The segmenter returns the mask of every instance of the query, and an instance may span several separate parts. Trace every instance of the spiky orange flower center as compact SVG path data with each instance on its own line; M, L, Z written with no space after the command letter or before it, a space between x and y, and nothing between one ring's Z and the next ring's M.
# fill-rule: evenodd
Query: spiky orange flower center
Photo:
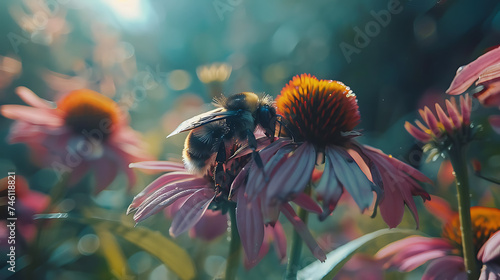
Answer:
M479 250L490 237L492 235L500 229L500 209L475 206L477 207L471 207L471 214L473 238L474 248L475 246L476 254ZM459 218L458 213L443 227L443 237L448 239L454 243L459 248L461 248L462 243Z
M109 134L119 120L120 116L120 110L117 104L111 99L94 91L86 89L79 89L71 92L62 98L58 103L58 109L62 111L64 115L65 123L77 133L92 133L92 130L98 129L105 135Z
M277 103L278 113L283 116L291 127L292 132L299 135L292 135L299 140L310 142L320 146L331 144L340 145L347 140L341 133L352 131L360 121L360 117L356 97L349 87L338 81L326 80L319 80L315 77L307 74L303 74L295 77L282 89L281 93L277 98Z

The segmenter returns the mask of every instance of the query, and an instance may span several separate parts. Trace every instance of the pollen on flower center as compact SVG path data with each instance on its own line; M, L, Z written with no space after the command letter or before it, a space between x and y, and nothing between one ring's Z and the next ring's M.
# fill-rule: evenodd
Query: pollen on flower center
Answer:
M352 131L360 121L360 116L357 103L356 96L349 87L338 81L326 80L319 80L315 77L307 74L303 74L295 77L282 89L281 93L277 98L277 104L278 112L288 121L295 138L302 141L305 140L320 146L324 146L330 144L343 144L346 139L341 133Z
M483 245L490 237L493 234L500 229L500 209L475 206L477 207L471 207L471 214L473 238L474 248L475 246L476 254ZM458 248L461 248L462 241L461 237L460 224L458 213L443 227L443 237L448 239L457 245Z
M110 134L114 125L118 122L120 113L119 107L114 101L109 98L94 91L86 89L81 89L70 92L58 102L58 109L62 111L65 115L64 117L66 125L70 127L77 133L91 132L92 130L97 129L101 131L105 136Z

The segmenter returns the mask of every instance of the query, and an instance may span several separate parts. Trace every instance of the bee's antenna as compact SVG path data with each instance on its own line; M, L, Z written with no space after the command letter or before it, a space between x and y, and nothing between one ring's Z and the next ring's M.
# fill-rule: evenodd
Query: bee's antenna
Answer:
M280 117L276 119L278 120L277 121L280 125L280 129L278 137L280 137L281 131L281 126L283 126L291 138L293 142L294 140L295 142L295 138L293 133L291 129L288 127L287 126L281 115L276 115Z

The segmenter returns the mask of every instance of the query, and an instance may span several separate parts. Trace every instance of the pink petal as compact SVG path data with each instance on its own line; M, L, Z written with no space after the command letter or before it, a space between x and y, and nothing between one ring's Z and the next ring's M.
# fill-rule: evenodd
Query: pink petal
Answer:
M264 224L260 206L260 199L249 200L244 192L241 188L237 193L237 202L236 215L238 230L243 248L250 265L255 265L261 248L264 236Z
M116 177L118 173L118 167L116 163L112 161L105 158L91 162L93 163L93 168L95 173L96 187L93 194L98 194L113 182Z
M500 278L500 265L496 264L488 263L489 264L484 264L481 270L481 272L479 280L499 280Z
M491 82L492 81L498 80L500 77L500 63L498 64L492 65L488 67L482 71L476 83L478 85Z
M440 137L442 133L438 125L438 124L437 120L428 107L425 107L425 111L427 123L429 126L429 127L433 133L436 137Z
M196 224L205 212L210 204L214 197L214 192L210 189L200 189L191 195L184 203L176 214L172 222L169 232L171 236L175 237L183 233Z
M422 280L440 280L444 279L461 280L467 280L467 275L465 271L464 262L463 258L458 256L446 256L435 260L431 262L424 273Z
M63 126L64 122L62 118L49 110L42 109L25 106L19 105L4 105L0 107L0 112L4 117L16 120L24 121L32 124L49 126L56 127Z
M420 141L425 143L431 140L431 136L424 132L418 129L414 126L408 122L405 122L404 128L416 139Z
M467 94L465 99L464 96L460 96L460 102L461 108L462 120L465 125L469 125L470 123L470 119L471 109L468 103L469 103L469 98Z
M266 193L266 203L274 203L276 199L286 201L290 195L297 194L303 191L310 179L314 168L316 158L316 154L313 146L307 143L304 143L295 150L294 154L287 159L271 178Z
M322 262L326 261L326 255L323 250L322 250L314 239L306 225L303 222L296 214L293 208L287 203L286 203L281 206L281 211L292 224L297 232L316 258Z
M445 113L439 104L436 103L435 105L437 114L440 121L443 125L445 129L448 133L451 133L453 130L453 125L450 120L448 116Z
M500 231L497 231L496 233L491 236L490 237L482 247L478 253L478 260L483 261L481 262L485 263L489 262L495 259L500 259Z
M280 261L283 262L286 260L287 241L285 232L280 222L276 222L276 224L275 225L271 227L271 233L272 233L276 252Z
M461 121L461 117L455 105L454 105L448 100L445 101L448 113L448 114L450 117L455 128L459 129L460 128L462 123Z
M19 97L25 102L29 105L37 108L48 109L55 109L56 107L54 103L41 98L37 96L34 92L27 88L22 86L16 88L16 92Z
M459 68L456 75L446 93L453 95L457 95L465 91L474 81L478 79L479 75L487 68L500 62L500 47L495 49L481 56L474 61L467 65Z
M291 201L293 201L293 202L302 208L310 212L312 212L318 214L322 213L322 209L321 208L310 196L305 194L306 193L301 193Z
M137 207L146 199L146 195L150 194L156 191L161 187L169 184L174 182L187 181L191 185L202 185L207 183L206 179L196 177L192 174L183 172L174 172L172 173L164 174L155 180L151 183L144 189L138 194L134 197L133 201L130 205L127 213L129 213L131 209L133 209Z
M332 167L332 161L328 155L325 159L325 163L324 170L319 182L315 186L315 190L317 194L319 200L323 200L323 212L319 217L320 220L323 220L331 214L335 208L343 192L343 188L338 180Z
M189 233L191 238L198 238L205 241L211 241L222 235L226 233L227 229L227 222L228 220L227 215L223 215L221 211L215 211L208 209L196 224L191 229Z
M128 167L132 168L151 170L160 171L166 172L179 171L187 171L182 163L173 162L169 161L144 161L146 162L142 162L130 163Z
M490 116L489 119L490 124L495 132L499 134L500 134L500 116Z
M362 211L368 208L371 204L373 200L373 190L375 190L375 185L370 181L368 179L354 160L346 151L341 148L333 147L327 147L325 150L326 157L332 162L330 167L335 174L338 180L353 198Z
M380 260L385 260L386 266L395 268L401 271L408 272L422 265L428 261L434 259L448 255L454 248L448 241L441 238L430 238L419 236L411 236L389 244L378 251L375 257Z

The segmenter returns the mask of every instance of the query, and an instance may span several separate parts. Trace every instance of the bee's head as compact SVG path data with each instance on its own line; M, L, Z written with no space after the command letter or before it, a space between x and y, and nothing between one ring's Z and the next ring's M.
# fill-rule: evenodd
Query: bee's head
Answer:
M260 126L264 129L267 136L270 137L274 137L277 118L276 110L273 103L271 96L265 96L259 100L258 105L254 113L255 119L255 124Z

